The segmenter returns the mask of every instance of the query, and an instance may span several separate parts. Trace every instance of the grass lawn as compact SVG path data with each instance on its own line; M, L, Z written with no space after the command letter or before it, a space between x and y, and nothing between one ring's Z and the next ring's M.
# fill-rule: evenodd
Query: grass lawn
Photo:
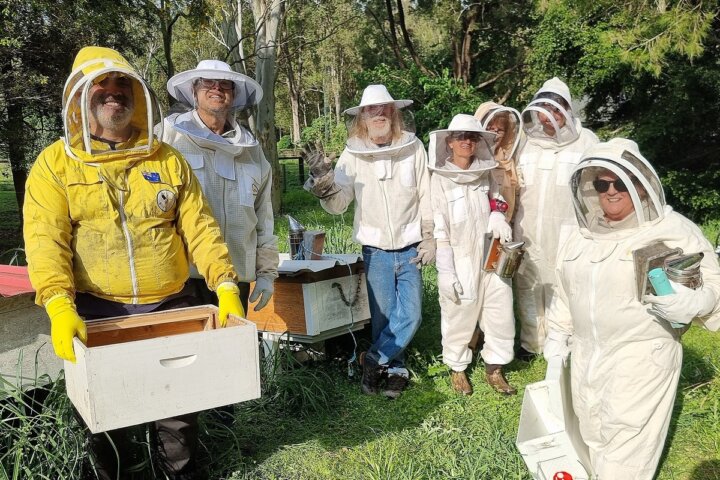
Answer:
M4 162L0 162L0 263L9 263L13 257L17 248L22 247L20 220L17 202L12 181L9 164Z
M282 372L264 377L264 398L237 405L234 425L227 428L203 413L201 459L210 471L210 478L255 479L467 479L531 479L514 444L525 385L543 379L546 365L541 357L529 363L515 361L507 368L509 381L518 388L518 395L504 399L485 384L482 362L474 364L469 371L476 394L462 398L452 392L446 370L441 361L439 312L435 269L429 267L422 272L425 285L423 324L407 352L412 376L410 388L396 401L360 394L358 370L349 378L347 358L354 351L351 347L326 360L298 365L287 349L279 351ZM671 428L657 480L720 480L720 350L717 336L694 326L684 337L685 359ZM298 188L296 169L287 166L288 188L284 196L285 213L291 213L309 228L328 231L326 252L359 252L359 247L351 243L352 213L332 217L321 210L315 198ZM9 422L0 422L0 462L8 479L19 462L26 470L17 478L40 478L37 455L29 456L27 447L18 454L18 445L43 445L51 432L14 425L11 436ZM287 251L287 219L280 214L275 218L281 251ZM51 407L60 424L71 422L66 402L58 401ZM83 450L64 445L63 451L72 452L57 459L59 464L74 465ZM368 343L366 331L356 336L358 354ZM704 232L714 241L719 225L711 223ZM148 467L134 478L151 478ZM76 435L66 435L65 443L78 441ZM75 478L50 473L44 478ZM346 345L354 344L346 337Z

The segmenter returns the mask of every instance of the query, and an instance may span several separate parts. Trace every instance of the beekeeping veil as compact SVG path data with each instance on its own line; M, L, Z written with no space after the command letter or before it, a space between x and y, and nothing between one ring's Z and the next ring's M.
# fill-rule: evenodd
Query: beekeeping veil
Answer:
M658 175L650 164L641 154L636 143L625 138L616 138L607 142L595 144L586 151L571 175L571 188L577 219L581 228L586 228L595 233L602 232L599 221L603 216L598 193L593 186L593 181L604 172L609 171L616 175L626 186L634 207L635 220L628 225L641 226L660 220L664 215L665 197Z
M394 100L384 85L369 85L363 92L360 105L348 109L344 112L348 135L345 148L350 152L356 154L391 155L409 145L413 144L415 140L415 126L413 114L410 108L412 100Z

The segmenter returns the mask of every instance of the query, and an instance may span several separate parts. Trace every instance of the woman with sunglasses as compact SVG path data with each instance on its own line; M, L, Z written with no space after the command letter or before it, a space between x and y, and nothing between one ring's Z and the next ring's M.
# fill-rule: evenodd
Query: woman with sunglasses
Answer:
M497 166L492 149L496 135L482 129L480 124L473 116L460 114L455 116L447 129L430 132L429 167L432 172L431 183L431 195L435 225L434 233L437 243L436 260L440 301L443 360L452 369L451 378L452 388L460 394L471 395L473 390L465 371L473 358L469 345L477 324L486 335L481 355L485 364L486 380L496 391L510 396L517 392L504 377L502 367L512 361L515 331L512 307L512 292L509 280L482 270L485 233L490 232L503 243L512 239L512 231L503 214L499 209L498 186L493 182L490 172Z
M697 226L665 204L663 189L653 168L641 155L635 142L619 138L588 148L569 179L578 225L560 251L556 269L557 295L548 312L548 335L544 350L545 358L571 356L571 389L574 410L578 417L580 434L589 448L592 472L600 479L631 478L637 480L652 479L660 459L671 418L682 362L681 331L672 324L689 324L694 318L713 332L720 328L720 269L711 245ZM694 290L672 282L675 294L655 296L641 290L645 273L636 273L633 251L661 242L669 249L681 248L684 253L704 253L701 267L703 286Z

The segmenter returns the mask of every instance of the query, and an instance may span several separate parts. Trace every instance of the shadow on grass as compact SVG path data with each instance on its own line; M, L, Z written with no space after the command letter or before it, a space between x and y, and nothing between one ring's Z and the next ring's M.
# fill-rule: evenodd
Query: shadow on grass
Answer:
M694 469L692 473L689 478L693 479L714 480L720 480L720 460L710 460L708 461L704 461Z
M713 422L707 415L711 415L711 407L704 408L705 401L701 399L707 395L711 383L718 373L717 366L713 365L709 352L701 339L710 335L696 326L685 335L694 339L683 338L683 362L679 384L667 437L661 458L659 463L658 472L662 471L673 448L681 452L687 449L694 452L694 458L701 459L703 454L697 450L697 441L703 438L703 432L696 431L696 427L706 421ZM687 478L708 480L718 478L720 462L714 460L704 462L694 469L694 473ZM712 472L714 467L715 475L706 476L706 472ZM700 397L699 402L693 400ZM684 417L681 424L680 416ZM688 346L691 341L694 346ZM673 471L673 475L680 473Z

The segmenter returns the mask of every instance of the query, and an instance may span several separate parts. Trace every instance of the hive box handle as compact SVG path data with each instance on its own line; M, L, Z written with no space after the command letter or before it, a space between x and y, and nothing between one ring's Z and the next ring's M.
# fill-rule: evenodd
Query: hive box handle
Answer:
M165 367L170 368L180 368L185 367L192 364L197 358L197 354L191 354L193 355L188 355L163 359L160 360L160 364Z

